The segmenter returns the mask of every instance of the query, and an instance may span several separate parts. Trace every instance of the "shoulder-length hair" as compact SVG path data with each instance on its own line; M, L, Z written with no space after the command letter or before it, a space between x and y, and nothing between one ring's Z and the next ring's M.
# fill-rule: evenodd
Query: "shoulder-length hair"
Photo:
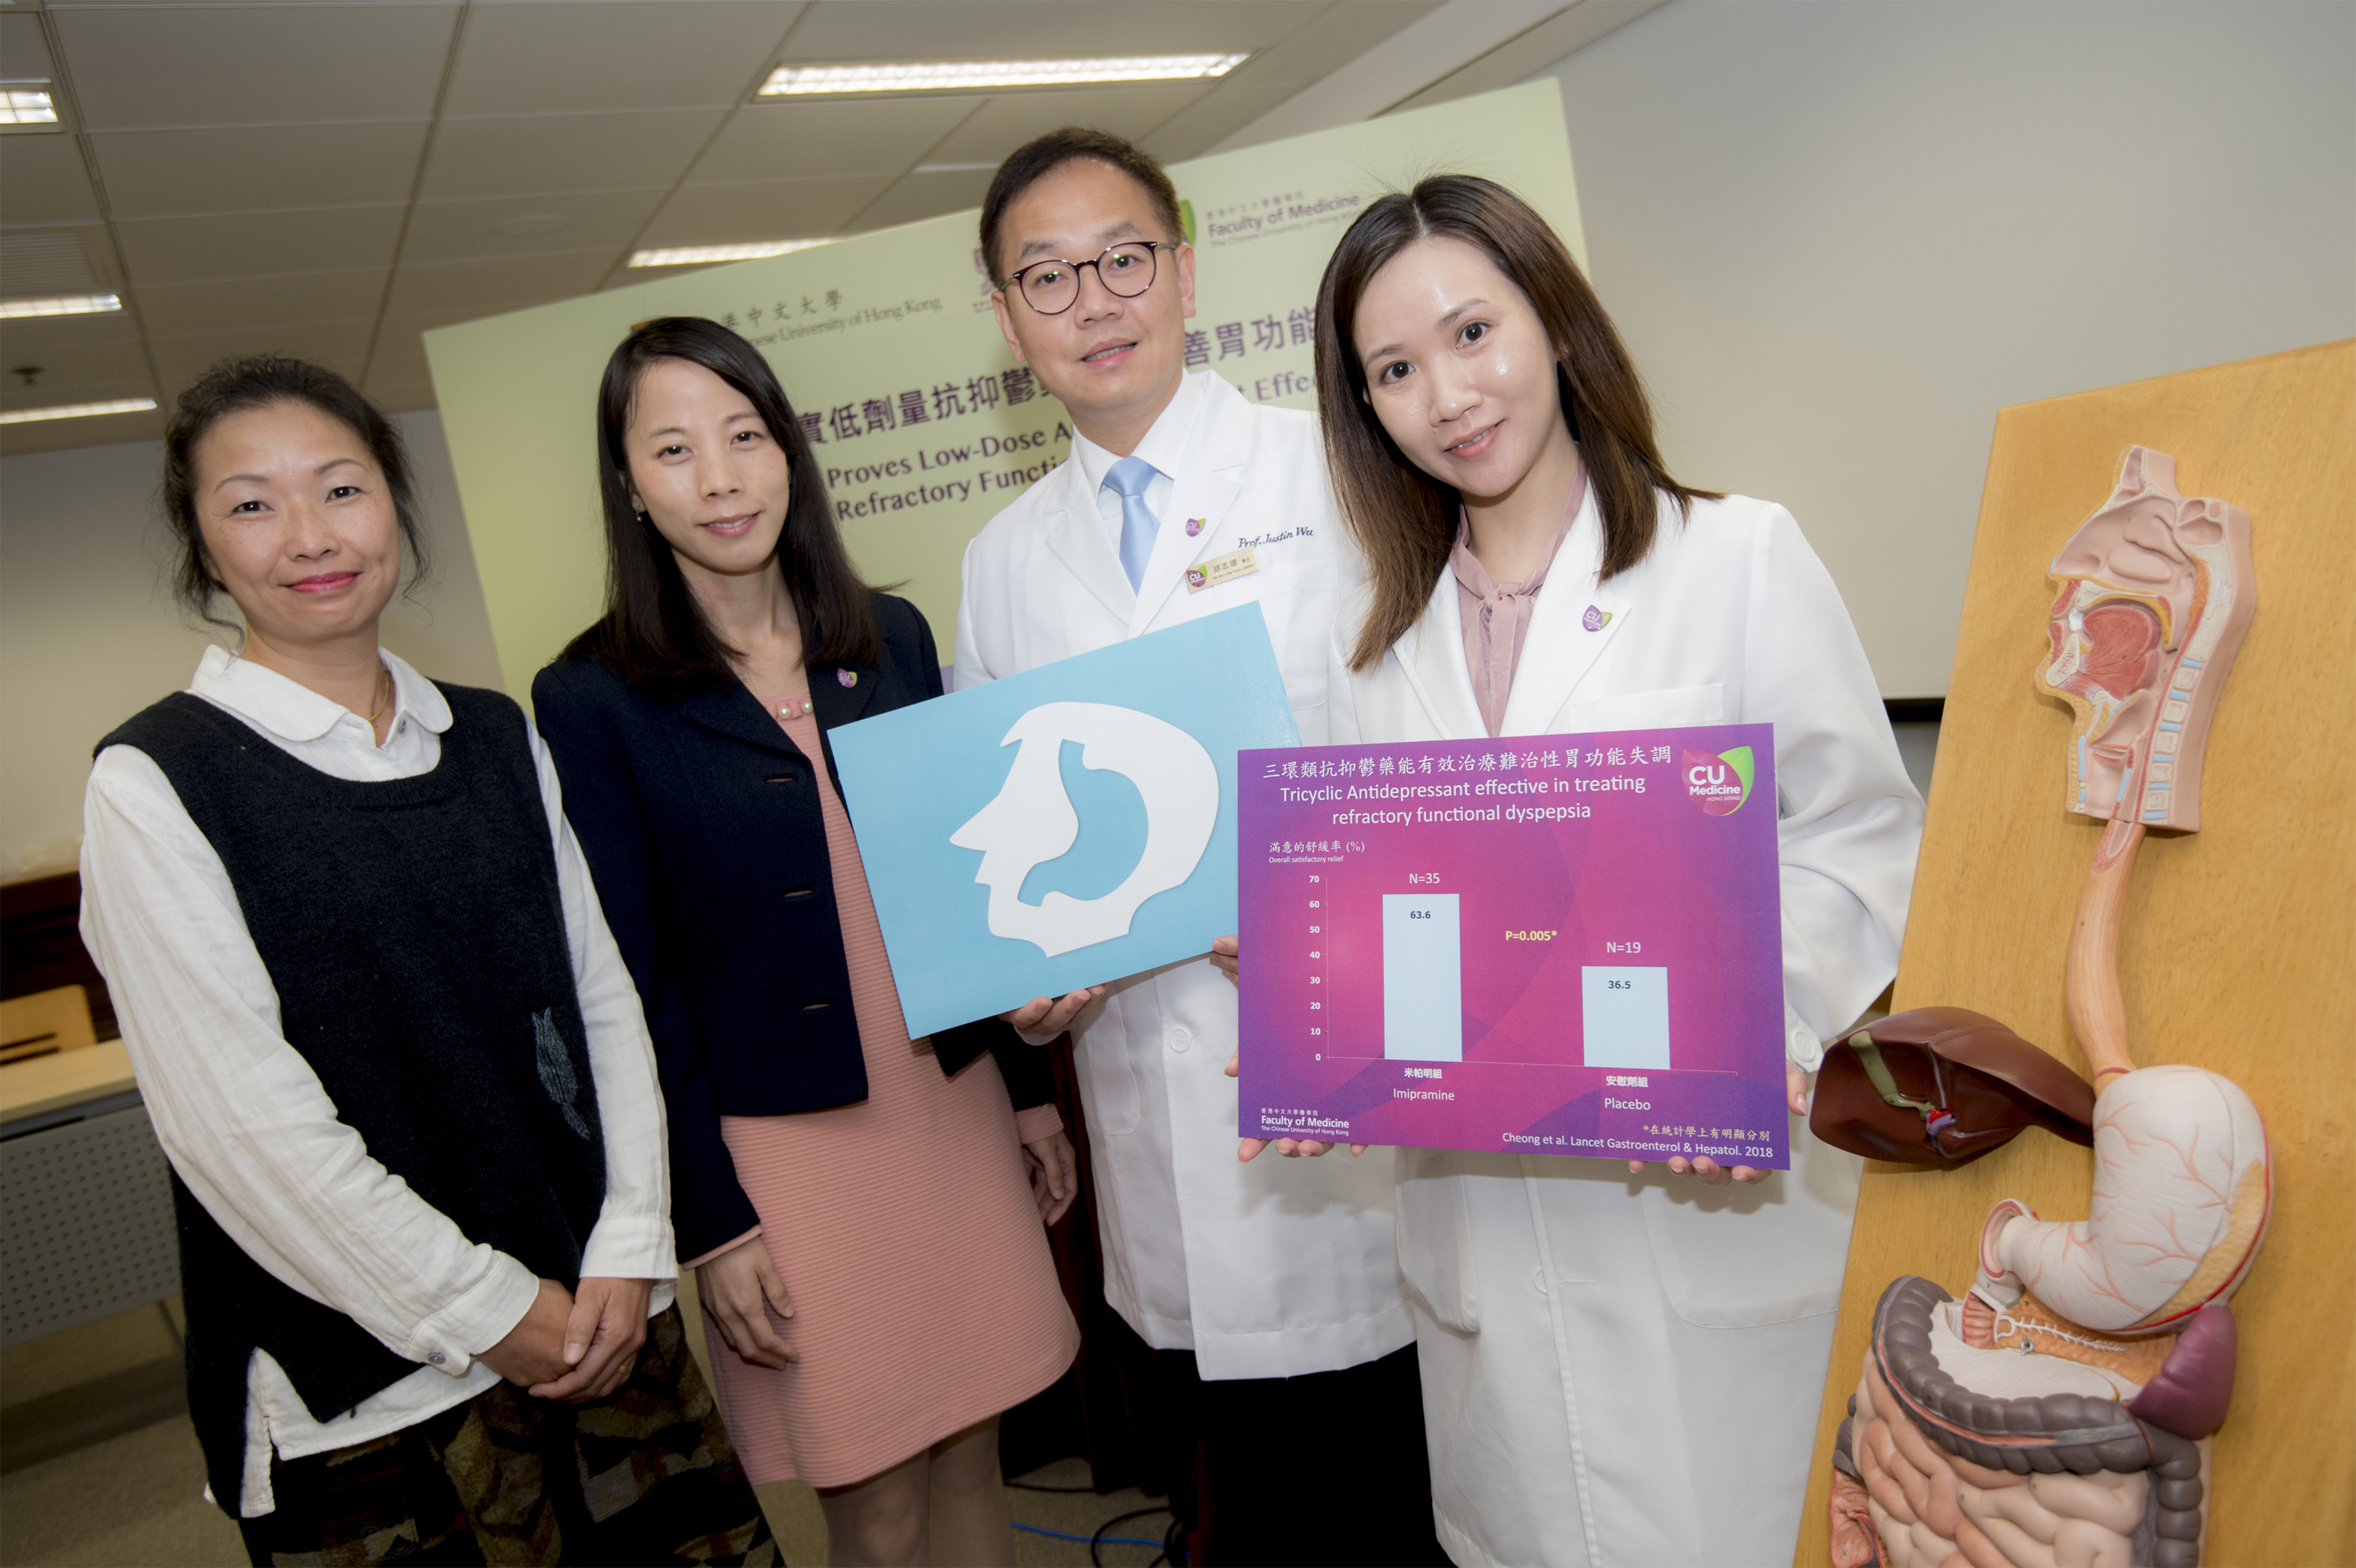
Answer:
M664 317L640 324L615 348L604 373L598 401L601 493L607 546L607 590L605 614L567 645L563 656L595 661L634 688L669 696L723 688L736 678L727 661L736 654L715 633L688 587L669 544L633 502L626 435L637 383L649 365L665 358L685 360L709 370L745 397L788 459L790 496L776 554L797 613L806 664L875 664L884 643L867 585L853 569L837 527L818 462L779 382L765 357L738 334L702 317Z
M214 613L215 597L225 591L212 567L197 513L195 448L214 427L236 414L281 404L303 404L342 422L363 443L385 480L400 533L412 560L410 592L427 579L430 555L420 523L412 469L403 441L392 422L346 379L331 369L294 358L266 354L220 360L180 393L166 432L162 501L176 555L171 575L174 599L185 611L209 624L234 630L236 624Z
M1373 598L1350 658L1353 670L1366 670L1419 621L1447 563L1456 535L1460 494L1410 464L1385 431L1369 401L1353 331L1364 291L1381 268L1415 242L1432 236L1452 237L1480 249L1530 300L1554 348L1561 405L1601 517L1604 548L1601 575L1605 581L1641 563L1654 545L1659 492L1689 515L1691 501L1717 495L1681 485L1668 474L1656 449L1651 411L1640 379L1605 310L1568 251L1545 219L1512 191L1479 176L1446 174L1378 198L1347 229L1324 272L1316 306L1316 382L1323 443L1342 517L1368 561Z

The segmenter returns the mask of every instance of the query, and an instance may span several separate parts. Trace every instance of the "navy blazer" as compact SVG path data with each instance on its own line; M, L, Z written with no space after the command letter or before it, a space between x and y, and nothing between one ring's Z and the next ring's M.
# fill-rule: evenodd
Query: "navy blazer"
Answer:
M682 1258L696 1258L758 1224L721 1136L720 1115L773 1115L836 1107L865 1099L868 1084L842 943L824 823L810 762L741 682L680 699L647 696L594 662L560 658L533 680L536 720L558 767L567 816L586 857L606 919L642 998L659 1063L669 1117L675 1226ZM880 665L812 667L809 686L829 775L841 793L826 731L943 693L936 645L923 615L906 601L878 593L873 602L886 644ZM996 1056L1018 1110L1054 1099L1046 1057L995 1017L934 1034L933 1050L945 1073L956 1073L988 1051Z

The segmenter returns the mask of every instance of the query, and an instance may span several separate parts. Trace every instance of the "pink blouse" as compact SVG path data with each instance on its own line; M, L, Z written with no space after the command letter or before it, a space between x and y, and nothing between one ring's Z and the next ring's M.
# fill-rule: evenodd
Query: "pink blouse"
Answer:
M1451 566L1458 584L1467 665L1475 698L1488 735L1499 736L1513 681L1528 627L1533 603L1577 517L1586 494L1587 480L1581 464L1558 526L1537 570L1521 582L1495 585L1471 549L1469 519L1460 508L1460 530L1451 556Z

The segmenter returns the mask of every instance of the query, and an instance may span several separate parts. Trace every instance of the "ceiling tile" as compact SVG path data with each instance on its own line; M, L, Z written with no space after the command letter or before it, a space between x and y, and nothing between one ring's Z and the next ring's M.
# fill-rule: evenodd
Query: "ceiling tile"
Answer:
M352 319L373 314L382 300L390 268L237 279L138 289L137 304L147 330L159 336L182 336L266 326L275 324Z
M380 325L363 388L388 408L412 408L431 405L434 401L429 368L423 346L423 332L477 318L479 312L455 311L388 317Z
M381 409L389 412L397 413L430 409L436 405L436 394L430 375L371 371L361 389Z
M267 353L284 355L322 365L349 378L359 377L374 325L372 319L344 322L318 323L282 328L258 328L181 337L159 337L151 341L159 374L175 395L214 364L228 357Z
M0 224L95 222L102 217L74 137L64 135L0 135ZM23 19L1 16L0 21Z
M37 17L31 14L0 15L0 78L14 80L53 80L54 70Z
M860 0L819 0L796 27L787 58L794 59L1001 59L1233 50L1272 44L1328 9L1327 0L1191 0L1186 4L1106 4L1101 0L899 0L884 5Z
M1224 139L1299 93L1298 83L1278 81L1259 82L1228 82L1191 104L1141 140L1141 145L1164 163L1176 163L1201 155Z
M843 178L767 182L689 187L674 193L637 242L647 247L713 244L775 239L830 236L841 233L856 214L893 185L890 175Z
M602 0L588 2L473 6L444 110L451 114L731 105L747 91L802 6L776 0Z
M156 441L163 436L166 413L161 409L147 412L0 426L0 456L92 446ZM152 391L144 386L122 396L152 396ZM152 461L152 454L142 454L143 461Z
M1312 24L1291 33L1236 69L1231 80L1289 82L1298 87L1317 80L1364 54L1439 6L1440 0L1345 0Z
M721 109L532 115L444 121L437 128L421 195L429 199L581 189L667 187L675 184L725 114Z
M993 172L986 168L905 176L853 219L855 229L864 231L912 222L968 208L978 208Z
M140 325L128 311L80 316L0 320L0 367L27 363L60 363L105 345L138 344Z
M482 318L483 313L475 306L387 315L379 323L370 370L372 376L382 367L388 357L416 356L416 366L423 367L423 333Z
M1058 127L1077 124L1101 129L1132 140L1142 137L1204 96L1208 90L1200 83L1173 86L1140 86L1119 89L1008 94L985 100L980 109L926 155L926 163L985 162L994 165L1026 142Z
M91 137L111 208L119 218L407 201L428 123L419 121L92 133Z
M284 123L337 120L425 118L431 114L458 6L396 3L392 5L61 9L51 11L88 129Z
M53 330L39 332L0 331L0 409L33 408L126 398L159 396L145 350L134 332L73 341ZM26 367L39 372L30 388L17 371ZM81 421L44 421L34 429L57 428ZM11 322L12 328L31 325ZM2 432L18 427L0 427Z
M380 267L391 264L404 208L391 206L308 208L292 211L125 220L115 225L134 284L144 286L239 277Z
M136 339L117 339L69 347L53 340L40 349L6 343L5 364L0 368L0 407L11 409L157 394L145 350ZM26 387L18 368L29 366L40 369L33 387Z
M532 255L492 260L430 264L405 264L398 271L387 308L395 315L462 309L472 319L593 293L616 261L616 251L608 249L569 254Z
M391 342L380 337L369 364L364 387L376 396L383 386L422 382L430 389L432 381L419 331L409 331ZM434 400L430 392L423 401L429 403Z
M617 250L628 243L667 195L662 188L617 191L584 191L419 203L414 206L401 256L404 263L451 261L520 255L571 252L604 247ZM509 235L498 232L500 224L562 220L562 225L545 232Z
M738 110L687 176L690 185L854 175L897 175L906 171L986 101L972 96L789 104L755 104Z

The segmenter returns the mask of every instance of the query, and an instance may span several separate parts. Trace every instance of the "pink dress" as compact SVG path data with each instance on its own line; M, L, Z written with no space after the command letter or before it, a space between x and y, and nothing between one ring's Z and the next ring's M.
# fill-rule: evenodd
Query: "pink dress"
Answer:
M1021 1146L1061 1128L1052 1105L1024 1113L1021 1131L995 1062L986 1055L949 1079L933 1058L929 1040L909 1040L851 822L822 764L814 768L826 827L841 924L869 1083L869 1099L851 1105L793 1115L722 1118L723 1136L796 1312L772 1324L802 1359L782 1371L748 1365L710 1335L720 1409L754 1484L798 1479L820 1488L860 1482L1051 1385L1072 1362L1080 1343L1029 1188ZM763 699L797 747L815 762L824 754L805 694Z

